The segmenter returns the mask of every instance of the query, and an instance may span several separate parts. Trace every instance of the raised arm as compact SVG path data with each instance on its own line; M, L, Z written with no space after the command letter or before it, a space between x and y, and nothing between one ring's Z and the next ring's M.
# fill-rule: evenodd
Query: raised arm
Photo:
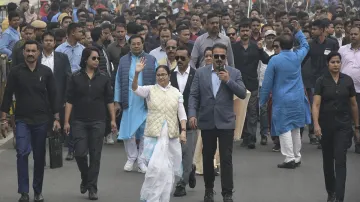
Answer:
M149 86L138 86L138 79L139 75L144 68L145 66L145 58L142 58L137 62L136 67L135 73L132 84L132 89L136 95L141 96L139 97L144 97L144 98L148 97L150 90Z
M307 41L305 36L301 30L299 30L295 35L296 41L297 39L300 44L300 46L297 50L293 51L297 54L297 56L300 62L302 62L306 56L310 48L310 47Z

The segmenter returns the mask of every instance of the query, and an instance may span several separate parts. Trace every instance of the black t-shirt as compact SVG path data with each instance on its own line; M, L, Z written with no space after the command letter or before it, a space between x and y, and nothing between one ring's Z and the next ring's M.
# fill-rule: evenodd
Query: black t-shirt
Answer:
M357 95L356 93L353 81L351 77L347 75L340 73L339 79L337 83L335 82L330 73L331 72L325 72L316 82L314 95L318 95L321 96L321 101L319 117L319 124L323 127L334 127L334 129L346 127L351 126L352 121L351 109L351 105L350 98Z

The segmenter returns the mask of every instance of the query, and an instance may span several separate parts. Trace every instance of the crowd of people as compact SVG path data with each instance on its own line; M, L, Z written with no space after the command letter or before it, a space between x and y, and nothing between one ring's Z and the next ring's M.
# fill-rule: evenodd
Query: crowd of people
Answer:
M8 129L7 115L16 100L15 114L18 184L19 202L29 202L28 156L32 150L34 157L34 202L44 201L42 194L44 171L46 138L51 130L63 132L66 136L67 155L65 159L71 161L75 159L81 174L80 193L87 193L90 200L98 200L98 189L97 185L103 144L115 144L114 138L123 143L127 159L124 163L124 171L131 172L136 164L137 171L146 174L140 194L140 200L146 202L170 201L170 196L181 197L186 196L186 187L195 188L197 174L203 175L205 184L204 202L214 202L214 176L221 175L223 202L232 202L234 189L232 155L236 117L234 111L234 98L244 99L248 96L245 121L243 125L241 145L251 150L256 149L258 141L262 145L268 145L270 136L274 145L271 151L280 152L285 158L278 168L294 169L301 166L301 150L304 127L308 127L309 142L322 150L324 175L328 202L344 202L346 175L346 152L355 141L355 152L360 153L359 117L360 109L360 1L295 1L264 0L247 2L243 0L225 1L212 0L186 1L135 1L119 0L115 2L107 0L42 1L38 13L34 6L29 5L29 0L21 0L19 5L12 3L7 4L7 18L3 20L0 44L0 51L11 63L1 107L1 126L3 130ZM194 157L202 154L201 167L195 163ZM260 121L260 141L256 135Z

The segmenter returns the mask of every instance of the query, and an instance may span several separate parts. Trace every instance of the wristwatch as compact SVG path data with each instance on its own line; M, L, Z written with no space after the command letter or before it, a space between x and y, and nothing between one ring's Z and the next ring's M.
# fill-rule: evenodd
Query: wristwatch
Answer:
M182 128L181 131L185 131L186 133L186 128Z

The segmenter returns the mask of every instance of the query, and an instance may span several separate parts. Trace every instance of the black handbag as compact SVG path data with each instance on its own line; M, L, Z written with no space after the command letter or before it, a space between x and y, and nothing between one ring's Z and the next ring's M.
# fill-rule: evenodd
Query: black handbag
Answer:
M52 169L59 168L63 166L63 153L62 140L61 133L59 132L53 131L51 136L49 138L49 148L50 164L50 168Z

